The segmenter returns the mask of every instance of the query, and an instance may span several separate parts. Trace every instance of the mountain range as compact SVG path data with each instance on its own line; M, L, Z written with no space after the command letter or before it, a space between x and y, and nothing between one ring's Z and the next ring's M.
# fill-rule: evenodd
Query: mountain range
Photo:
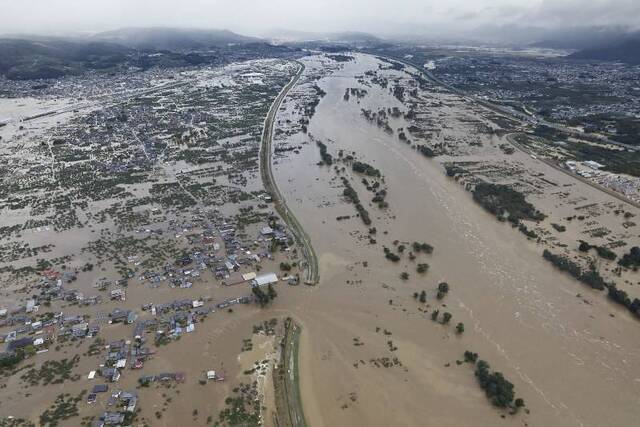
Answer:
M23 35L0 38L0 74L11 80L45 79L77 74L90 70L107 70L119 67L136 67L144 69L157 65L172 66L182 66L206 63L219 64L230 58L242 59L246 57L278 56L289 49L285 47L272 45L261 39L243 36L226 30L194 30L167 28L127 28L119 30L99 33L84 37L50 37Z
M88 70L108 70L120 67L136 67L144 69L157 65L172 66L182 66L206 63L219 64L231 59L240 60L247 57L276 56L304 48L341 50L385 43L382 39L367 33L359 32L344 32L324 33L278 30L265 34L265 38L248 37L226 30L206 30L154 27L150 28L126 28L79 37L7 36L0 39L0 75L13 80L56 78L71 74L79 74ZM640 32L631 32L627 29L618 27L585 27L551 31L544 31L539 28L486 27L478 30L475 37L476 43L485 43L496 38L511 34L512 43L516 45L575 50L566 58L580 60L615 61L640 65ZM460 34L464 40L469 40L470 34Z

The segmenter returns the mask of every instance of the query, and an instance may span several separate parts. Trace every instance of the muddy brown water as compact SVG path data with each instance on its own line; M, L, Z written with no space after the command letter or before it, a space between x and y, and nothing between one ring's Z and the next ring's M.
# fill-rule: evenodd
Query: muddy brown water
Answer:
M354 77L378 68L378 60L368 56L359 57L317 83L328 94L322 99L309 126L309 133L326 144L335 158L339 149L357 152L357 157L382 170L388 190L388 213L364 202L377 229L377 245L368 244L367 227L355 215L355 208L341 200L342 186L331 167L315 165L321 159L315 143L305 144L299 154L278 161L274 173L285 198L311 238L320 260L321 284L291 297L290 306L303 326L301 348L302 394L306 416L312 426L361 425L569 425L634 425L640 416L640 323L598 295L590 306L575 295L592 296L590 290L555 270L541 258L542 248L483 211L458 184L447 178L438 161L424 157L363 119L359 109L402 106L387 89L367 87L368 95L358 103L342 100L346 88L361 86ZM475 381L472 366L455 364L467 349L476 352L515 384L516 395L523 398L531 412L500 418L501 412L492 407ZM428 262L432 268L422 277L405 255L397 265L384 259L382 245L390 247L395 239L405 242L426 241L435 247L434 255L419 255L416 262ZM429 320L433 308L453 314L451 325L443 326ZM370 359L397 356L403 367L376 367ZM349 170L345 174L365 202L372 196ZM421 311L411 295L424 289L428 294L428 313ZM451 290L442 302L435 299L435 289L441 280L450 283ZM461 337L455 334L454 324L464 322L466 331ZM450 107L440 120L451 120L457 109ZM402 270L411 274L408 282L399 279ZM340 215L353 215L350 220L336 221ZM391 122L392 129L403 126L400 120ZM477 114L469 108L459 114ZM389 351L389 340L398 350ZM290 113L281 110L279 120ZM356 337L365 345L353 345ZM305 140L299 133L293 140Z

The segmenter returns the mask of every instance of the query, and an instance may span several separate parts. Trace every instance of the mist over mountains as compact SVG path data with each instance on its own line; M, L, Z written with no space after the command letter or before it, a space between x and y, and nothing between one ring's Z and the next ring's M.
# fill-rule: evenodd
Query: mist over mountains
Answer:
M92 36L90 39L119 44L130 48L141 49L177 50L184 49L202 49L227 46L231 44L240 44L264 42L258 38L241 35L228 30L221 30L183 29L163 27L137 28L133 27L98 33Z
M235 59L242 59L242 50L251 50L253 55L262 53L266 55L275 56L297 49L333 46L337 49L373 46L391 42L401 42L433 44L445 43L509 45L519 47L537 47L575 51L566 58L580 60L617 61L633 64L640 64L640 32L623 27L580 27L557 30L549 30L533 27L484 26L472 32L462 33L454 37L379 36L363 32L312 32L285 30L273 30L262 34L263 38L246 36L227 30L186 29L162 27L138 28L133 27L97 33L83 37L49 37L34 35L7 36L0 39L0 74L9 79L29 79L56 78L89 70L107 70L123 66L136 67L144 69L154 66L185 66L205 63L212 64L221 62L222 53L235 55Z
M275 57L292 48L272 45L261 39L244 36L225 30L198 30L167 28L127 28L92 35L87 37L49 37L24 35L0 38L0 74L9 79L17 80L57 78L67 75L79 74L91 70L107 70L122 67L136 67L142 69L147 69L153 66L185 66L203 64L220 64L231 59L242 60L244 54L250 50L252 57L261 55Z

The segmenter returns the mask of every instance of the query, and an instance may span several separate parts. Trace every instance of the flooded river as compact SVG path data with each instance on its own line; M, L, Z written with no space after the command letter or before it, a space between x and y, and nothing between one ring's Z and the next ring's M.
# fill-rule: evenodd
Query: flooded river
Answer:
M589 297L590 290L555 270L539 256L543 249L482 210L462 187L447 177L437 159L426 158L391 134L364 119L361 109L404 108L387 87L363 84L361 76L383 64L374 57L361 55L316 83L325 92L308 127L308 135L299 133L288 137L302 149L278 159L273 172L288 205L308 232L319 258L321 283L291 296L294 314L303 325L301 357L304 411L312 426L361 425L541 425L634 425L640 416L640 324L600 297L588 304L578 294ZM475 381L472 364L457 364L466 349L475 352L514 383L517 396L523 398L529 411L501 419ZM317 166L321 156L315 142L309 142L309 135L325 144L335 159L340 149L379 169L384 177L389 208L383 210L372 204L360 177L349 169L338 174L333 166ZM384 258L383 246L393 248L393 240L427 242L435 247L434 253L410 261L406 255L396 264ZM342 196L341 176L347 177L371 215L372 223L367 228ZM436 106L440 120L455 127L457 114L477 114L472 107ZM453 314L450 326L433 322L430 315L434 309ZM434 297L439 282L448 282L451 290L441 302ZM345 100L343 95L348 88L367 89L367 96ZM291 98L277 117L282 125L295 107ZM410 78L404 71L383 70L389 80ZM403 117L388 119L392 130L406 126ZM416 273L416 262L429 262L430 270L424 275ZM427 305L418 304L412 294L426 290ZM434 88L422 92L436 101L444 95ZM388 368L375 361L397 358L400 363ZM376 227L376 244L369 244L369 227ZM465 323L464 335L454 332L457 322ZM308 69L313 69L314 57L305 59ZM400 280L400 273L409 272L409 280ZM350 219L336 221L337 217L351 215Z

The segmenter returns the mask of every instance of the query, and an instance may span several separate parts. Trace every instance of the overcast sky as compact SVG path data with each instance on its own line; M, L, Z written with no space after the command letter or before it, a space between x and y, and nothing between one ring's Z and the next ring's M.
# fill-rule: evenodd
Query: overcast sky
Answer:
M367 31L382 34L451 32L486 25L506 25L541 26L553 28L586 25L624 25L640 29L640 0L0 0L0 33L31 32L43 33L75 31L99 31L128 26L164 26L214 28L224 28L247 34L257 34L273 28L314 31L333 31L350 30Z

